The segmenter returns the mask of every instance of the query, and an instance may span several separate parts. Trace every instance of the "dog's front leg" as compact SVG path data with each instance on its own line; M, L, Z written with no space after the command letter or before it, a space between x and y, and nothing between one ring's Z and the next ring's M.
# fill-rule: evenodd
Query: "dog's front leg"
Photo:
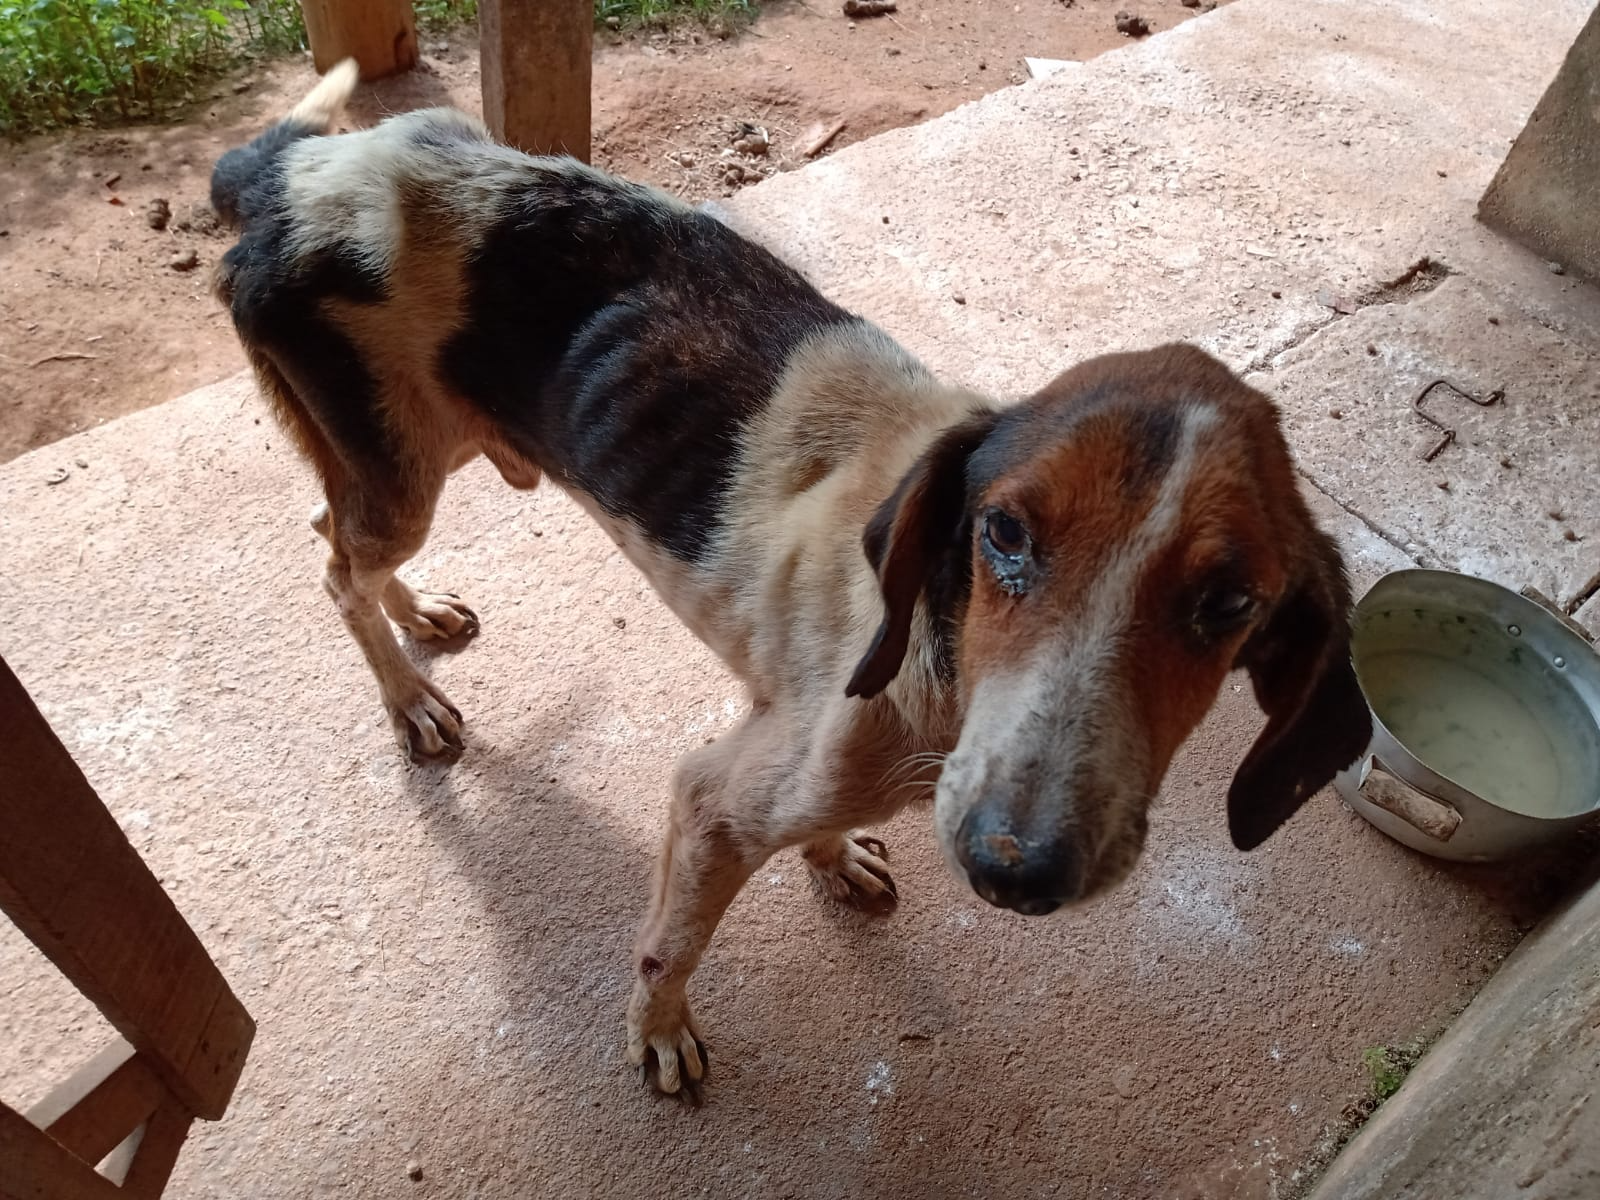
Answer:
M669 828L658 867L650 906L636 943L634 962L636 981L628 1013L628 1056L662 1092L694 1094L707 1066L705 1048L687 998L686 987L726 909L753 872L782 845L772 834L769 813L786 774L776 768L784 749L782 722L770 714L751 714L744 723L713 744L685 755L674 774Z

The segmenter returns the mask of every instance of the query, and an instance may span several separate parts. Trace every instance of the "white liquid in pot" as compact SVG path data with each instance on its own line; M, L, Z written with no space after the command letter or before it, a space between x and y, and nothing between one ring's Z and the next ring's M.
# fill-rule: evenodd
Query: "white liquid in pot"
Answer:
M1359 675L1373 709L1396 739L1430 769L1501 808L1533 816L1562 818L1594 808L1600 783L1600 732L1582 700L1527 646L1477 624L1455 628L1430 613L1411 630L1429 648L1397 648L1388 636L1382 649L1360 655ZM1408 620L1414 610L1402 610Z

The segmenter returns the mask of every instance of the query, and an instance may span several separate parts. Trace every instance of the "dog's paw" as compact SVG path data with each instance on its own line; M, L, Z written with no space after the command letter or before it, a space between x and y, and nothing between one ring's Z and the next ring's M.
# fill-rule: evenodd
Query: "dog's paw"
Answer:
M627 1057L630 1064L638 1068L644 1082L662 1093L680 1096L691 1103L699 1104L699 1090L706 1073L707 1053L686 998L680 993L653 992L640 980L629 1007L627 1025Z
M455 594L431 594L418 592L411 595L408 609L395 615L395 620L414 638L420 641L432 641L472 637L480 630L479 616Z
M802 855L815 881L826 894L839 902L870 912L884 912L894 907L898 900L897 890L887 865L887 849L881 840L871 836L853 834L810 843L803 848Z
M418 676L414 691L402 700L386 703L398 744L412 762L418 765L455 762L463 752L462 715L437 687Z

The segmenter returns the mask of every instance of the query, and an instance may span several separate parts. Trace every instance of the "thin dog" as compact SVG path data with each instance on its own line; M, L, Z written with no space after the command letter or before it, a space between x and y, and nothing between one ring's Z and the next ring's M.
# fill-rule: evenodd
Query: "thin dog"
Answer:
M373 671L399 741L415 761L452 759L462 751L462 715L401 651L390 621L423 640L475 633L478 618L456 595L415 591L394 572L422 546L447 475L480 453L517 489L551 479L584 507L749 692L741 724L676 766L665 846L634 953L627 1054L662 1091L695 1090L707 1058L685 988L729 902L765 859L792 845L830 895L869 908L895 901L883 843L854 833L931 789L940 848L988 902L1036 915L1101 894L1127 876L1146 838L1146 813L1176 750L1209 709L1230 669L1247 668L1268 721L1231 782L1226 812L1235 844L1256 847L1365 746L1371 723L1348 659L1349 590L1339 552L1306 510L1273 404L1200 350L1180 344L1086 361L1012 406L942 382L878 328L827 300L794 270L709 215L566 158L531 157L494 143L481 123L449 109L408 113L361 132L326 137L357 79L344 63L285 119L216 164L212 203L240 233L216 279L264 392L319 474L327 500L312 521L331 547L324 584Z

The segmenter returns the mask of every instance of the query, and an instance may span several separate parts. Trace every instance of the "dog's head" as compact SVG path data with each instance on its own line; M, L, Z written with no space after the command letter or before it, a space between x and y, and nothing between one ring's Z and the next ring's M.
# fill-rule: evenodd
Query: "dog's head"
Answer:
M979 415L947 431L921 456L869 523L864 542L886 599L885 623L850 683L850 694L870 696L889 685L905 653L917 599L925 594L953 629L951 652L964 723L936 790L936 823L943 848L986 900L1026 913L1043 913L1107 890L1126 876L1143 844L1149 806L1177 749L1210 708L1230 668L1247 668L1268 723L1238 767L1227 798L1230 833L1241 850L1256 847L1365 747L1371 720L1348 658L1349 589L1340 555L1304 505L1274 406L1211 357L1190 346L1169 346L1092 360L1063 374L1014 409Z

